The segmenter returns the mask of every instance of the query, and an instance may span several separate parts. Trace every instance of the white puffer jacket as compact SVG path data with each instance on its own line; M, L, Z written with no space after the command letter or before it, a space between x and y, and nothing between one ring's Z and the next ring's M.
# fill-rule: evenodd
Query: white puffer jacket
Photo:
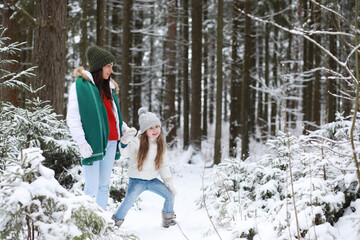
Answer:
M137 170L137 153L140 145L140 141L138 137L135 137L134 140L129 143L127 147L121 150L121 154L126 156L130 158L128 173L128 176L132 178L136 178L140 179L149 180L157 178L160 173L162 180L166 183L172 183L172 176L166 150L164 156L163 163L159 170L155 170L155 160L157 149L156 139L149 139L149 145L150 143L149 149L146 160L144 162L142 171Z

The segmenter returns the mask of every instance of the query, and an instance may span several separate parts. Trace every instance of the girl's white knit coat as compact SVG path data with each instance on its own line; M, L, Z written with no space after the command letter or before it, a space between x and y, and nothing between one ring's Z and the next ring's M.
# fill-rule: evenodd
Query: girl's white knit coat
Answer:
M163 163L159 170L155 170L155 159L157 152L157 146L156 139L149 138L149 145L150 143L149 149L146 160L144 162L142 171L137 170L137 153L139 149L140 144L140 140L138 136L133 139L134 140L129 143L127 147L121 150L121 154L129 157L130 159L128 172L128 176L132 178L144 179L145 180L150 180L158 177L159 173L164 182L172 181L172 176L167 155L166 150L164 156Z

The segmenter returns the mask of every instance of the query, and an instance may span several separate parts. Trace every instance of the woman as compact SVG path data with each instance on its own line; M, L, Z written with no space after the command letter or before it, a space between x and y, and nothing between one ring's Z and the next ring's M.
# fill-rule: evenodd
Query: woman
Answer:
M90 72L81 67L74 70L75 81L70 88L69 95L67 118L67 123L73 138L78 144L82 160L83 171L85 180L85 186L84 190L85 194L96 198L98 205L105 210L108 201L110 177L112 171L114 160L120 158L119 148L118 144L121 136L125 137L129 134L137 131L133 128L129 129L125 123L123 123L117 96L118 86L115 81L110 78L115 60L114 56L109 52L97 46L90 46L87 51L87 56Z

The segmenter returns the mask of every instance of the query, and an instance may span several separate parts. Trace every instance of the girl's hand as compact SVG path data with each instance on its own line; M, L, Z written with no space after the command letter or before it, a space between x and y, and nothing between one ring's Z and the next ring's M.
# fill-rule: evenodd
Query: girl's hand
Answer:
M164 182L168 189L175 195L177 195L177 191L173 185L172 180L168 180L170 181L166 181Z

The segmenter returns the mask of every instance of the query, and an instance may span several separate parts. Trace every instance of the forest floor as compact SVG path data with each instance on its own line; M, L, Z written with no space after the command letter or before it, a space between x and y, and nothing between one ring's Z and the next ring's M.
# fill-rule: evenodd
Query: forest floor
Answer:
M161 213L164 200L159 196L151 192L147 191L140 195L141 200L138 204L138 207L134 207L129 211L123 224L120 230L124 233L134 234L142 240L179 240L183 239L196 240L202 239L207 240L211 240L220 239L215 232L204 208L199 209L197 202L202 199L202 184L203 168L202 164L189 164L180 159L172 159L171 164L174 171L173 180L174 178L174 185L178 193L175 198L175 204L174 208L178 225L172 226L168 228L161 227L162 221ZM230 239L231 233L223 230L218 229L220 235L222 239ZM211 170L206 168L205 174Z

